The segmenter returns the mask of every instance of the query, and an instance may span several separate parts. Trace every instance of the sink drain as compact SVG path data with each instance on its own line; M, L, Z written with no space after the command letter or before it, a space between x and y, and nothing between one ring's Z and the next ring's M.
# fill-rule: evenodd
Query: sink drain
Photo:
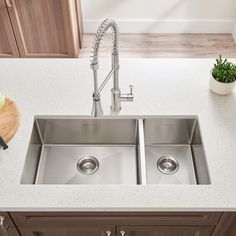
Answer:
M175 157L171 156L162 156L157 162L157 168L163 173L169 175L176 173L179 169L179 163Z
M94 173L98 170L99 166L99 162L98 161L95 157L91 156L85 156L87 157L82 157L77 163L77 168L79 172L86 175L90 175Z

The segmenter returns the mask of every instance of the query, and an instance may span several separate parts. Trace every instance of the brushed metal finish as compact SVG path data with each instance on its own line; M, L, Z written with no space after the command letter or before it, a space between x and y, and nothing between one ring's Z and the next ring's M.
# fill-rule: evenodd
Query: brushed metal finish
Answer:
M146 185L147 180L146 171L146 167L145 152L144 135L143 119L138 119L138 143L139 147L138 152L138 167L140 182L142 185Z
M100 47L101 41L106 32L110 29L108 28L112 28L113 37L112 44L112 54L116 55L117 54L119 53L119 28L116 22L112 19L105 19L102 23L98 29L96 34L95 37L93 48L93 53L92 57L91 64L94 65L98 64L98 55Z
M163 173L169 175L175 174L179 169L179 164L178 160L174 157L169 155L165 156L162 156L157 162L157 168Z
M41 134L43 144L108 144L136 144L137 120L130 118L132 119L127 118L123 119L115 119L111 117L110 119L96 118L89 117L85 118L84 117L71 119L67 118L63 119L51 118L53 119L36 119L39 126L39 131Z
M38 168L38 172L36 180L36 184L104 184L102 185L111 184L129 184L133 185L137 184L137 175L136 150L135 146L119 146L113 145L107 146L103 145L77 146L53 146L49 145L44 148ZM89 155L96 156L99 163L99 167L96 172L90 175L86 175L78 171L77 164L81 156Z
M121 236L125 236L126 232L124 231L120 231Z
M105 19L102 23L98 29L94 39L93 50L92 58L90 66L93 71L94 86L93 101L92 116L96 117L103 116L103 113L100 100L100 94L102 90L105 86L111 77L113 77L113 87L111 90L111 110L117 112L121 110L121 101L133 101L134 96L133 95L133 86L130 86L130 93L126 94L121 94L119 87L119 28L116 22L112 19ZM101 42L105 34L111 27L112 31L112 49L111 58L112 68L100 86L98 88L98 74L97 72L99 68L98 59L98 55L100 47Z
M96 99L95 99L93 94L93 104L92 111L91 115L94 117L98 117L103 116L103 110L101 104L100 95L98 94Z
M77 163L77 167L78 171L81 171L79 172L86 175L90 175L93 174L97 171L99 167L99 163L97 159L93 156L85 156L87 157L82 157Z
M138 184L137 162L138 156L138 123L136 119L107 119L93 118L89 117L85 118L71 118L60 119L56 118L36 119L32 135L22 179L22 183L49 184ZM85 175L79 172L77 163L81 158L86 156L95 156L99 163L99 167L96 172L91 175ZM41 143L41 147L39 149L39 143Z
M108 116L92 118L89 116L40 116L35 119L32 133L21 181L22 184L129 184L134 185L139 184L143 185L150 184L210 184L210 179L198 119L194 116L170 116L166 117L154 116ZM157 167L158 160L164 156L174 156L179 165L178 171L169 175L162 173ZM89 175L82 173L77 169L83 158L87 159L84 168L88 170ZM92 160L94 156L98 162Z
M202 141L200 133L199 124L197 119L175 119L166 117L164 118L156 119L150 118L144 119L144 131L146 167L147 177L147 184L209 184L210 182ZM171 175L167 175L157 170L155 165L162 156L174 156L179 164L179 170L175 173ZM203 152L197 151L196 146Z
M147 145L160 144L188 144L190 140L191 134L195 120L196 119L183 119L163 118L155 119L149 118L151 119L144 119L145 140L145 144Z
M170 144L172 145L164 145L146 146L145 150L146 154L146 162L147 180L147 184L196 184L195 172L191 153L189 145L176 145ZM177 172L170 174L172 175L167 175L167 173L162 173L165 171L160 171L157 167L157 161L164 156L175 156L175 157L179 164L179 168Z
M109 236L111 236L112 232L110 231L106 231L106 235Z

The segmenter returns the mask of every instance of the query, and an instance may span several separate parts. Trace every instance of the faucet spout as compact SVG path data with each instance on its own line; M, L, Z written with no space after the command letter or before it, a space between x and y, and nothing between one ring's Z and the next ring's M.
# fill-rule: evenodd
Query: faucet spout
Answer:
M125 99L121 92L119 88L119 28L117 24L113 19L107 19L102 22L96 34L93 47L93 53L91 62L90 66L93 71L94 83L93 103L92 116L101 116L103 115L100 98L100 94L103 89L110 78L113 77L113 87L111 91L112 93L112 101L111 110L117 112L121 109L121 101L133 101L133 94L126 94L127 99ZM112 30L112 48L111 59L112 69L102 83L100 87L98 87L98 79L97 72L99 68L98 57L101 41L103 37L110 27Z
M118 55L119 53L119 28L116 22L112 19L107 19L105 20L104 20L98 29L96 34L95 36L93 48L93 53L91 62L91 66L96 65L98 65L98 57L100 46L102 39L110 27L112 30L112 39L113 37L112 44L112 55ZM98 67L97 68L98 70Z

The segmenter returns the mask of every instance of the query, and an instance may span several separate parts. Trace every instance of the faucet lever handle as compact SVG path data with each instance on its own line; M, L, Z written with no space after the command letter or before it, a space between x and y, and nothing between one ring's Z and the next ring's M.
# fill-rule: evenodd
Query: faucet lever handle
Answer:
M129 85L130 91L130 95L133 95L133 91L134 85Z
M133 85L129 85L130 91L129 93L122 94L121 93L119 99L121 100L119 101L126 102L132 102L134 99L133 88L134 86Z

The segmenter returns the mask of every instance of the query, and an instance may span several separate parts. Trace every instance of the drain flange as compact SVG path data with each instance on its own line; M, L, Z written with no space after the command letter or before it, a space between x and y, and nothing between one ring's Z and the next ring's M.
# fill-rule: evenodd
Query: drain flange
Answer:
M77 168L79 172L86 175L90 175L94 173L98 170L99 166L99 162L98 162L97 158L96 158L93 156L85 156L87 157L82 157L77 163Z
M173 156L167 155L166 156L162 156L157 162L157 167L159 170L160 171L165 174L170 175L171 175L175 173L179 170L179 164L178 160Z

